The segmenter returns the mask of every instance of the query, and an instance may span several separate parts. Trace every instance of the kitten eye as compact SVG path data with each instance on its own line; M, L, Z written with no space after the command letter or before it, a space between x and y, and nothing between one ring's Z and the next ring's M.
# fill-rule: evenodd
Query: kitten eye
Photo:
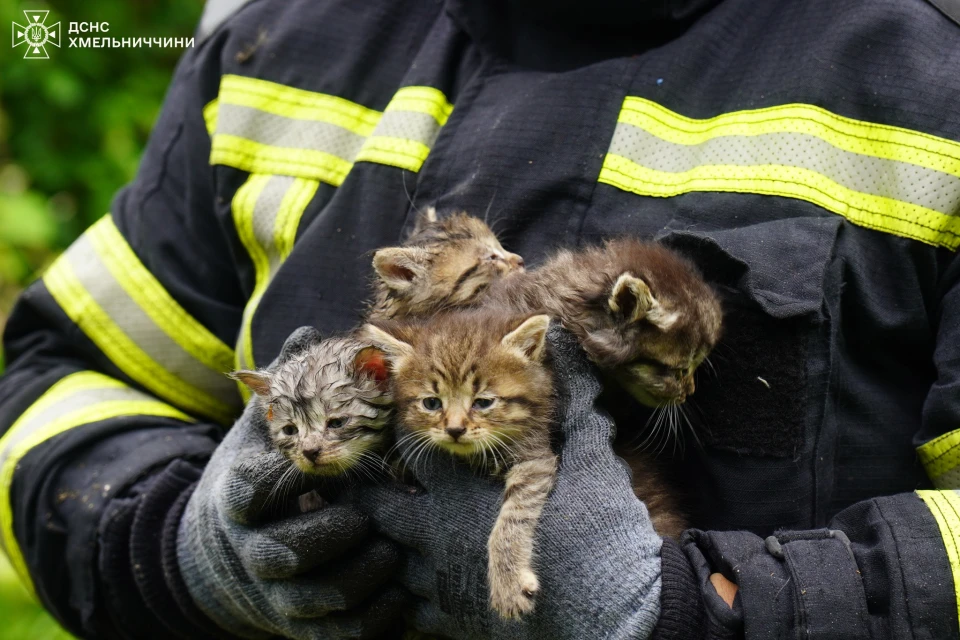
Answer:
M427 397L422 400L422 405L426 410L431 411L436 411L442 408L442 401L437 397Z
M298 428L293 424L287 424L282 428L282 432L284 435L291 436L298 434Z
M343 418L333 418L328 420L326 424L327 428L332 429L336 429L341 427L345 424L346 420Z
M495 403L495 398L481 397L475 399L473 403L473 408L480 410L489 408Z

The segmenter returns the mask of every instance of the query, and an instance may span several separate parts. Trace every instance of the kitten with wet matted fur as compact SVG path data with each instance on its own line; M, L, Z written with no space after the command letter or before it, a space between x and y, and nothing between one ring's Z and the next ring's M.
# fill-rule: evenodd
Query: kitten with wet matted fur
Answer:
M535 526L555 480L557 461L549 443L553 406L553 386L550 368L545 364L548 316L511 316L483 311L458 311L417 322L371 324L362 329L365 337L377 343L387 354L402 444L407 443L415 452L441 449L467 460L487 473L503 475L506 483L502 505L488 541L488 573L491 606L503 617L514 618L532 610L539 585L532 563Z
M432 206L419 215L413 233L401 246L381 248L374 255L374 298L369 308L368 318L381 319L426 316L441 310L474 305L493 282L509 274L523 270L523 258L505 250L491 229L480 219L461 212L440 218Z
M302 346L296 353L288 354L272 367L255 371L243 370L230 374L255 393L255 401L263 412L273 444L303 474L322 476L335 476L351 472L378 471L383 463L381 457L392 437L389 423L392 412L392 401L383 351L370 344L351 337L335 337L323 340L315 329L301 328L296 333Z

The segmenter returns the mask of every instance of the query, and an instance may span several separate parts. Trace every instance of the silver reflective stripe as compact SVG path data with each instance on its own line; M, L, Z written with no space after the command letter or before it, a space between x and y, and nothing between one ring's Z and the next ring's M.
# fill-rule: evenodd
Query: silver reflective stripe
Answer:
M365 138L347 129L322 121L289 118L246 106L225 103L221 102L218 109L216 128L216 135L232 135L275 147L323 151L351 163L363 144Z
M143 393L128 387L118 387L96 388L77 390L60 401L47 406L23 423L19 423L16 430L11 433L9 439L4 439L5 448L0 453L0 458L5 458L13 448L35 433L37 429L85 408L108 402L121 401L150 401L155 399Z
M250 255L255 269L255 279L254 288L245 307L235 352L236 368L254 368L251 323L262 296L288 253L292 249L301 217L315 193L319 183L312 180L281 175L253 174L241 188L233 201L234 220L242 242ZM241 393L246 394L246 388L241 386Z
M220 372L210 368L189 353L159 327L154 322L136 302L129 297L120 283L116 281L93 247L89 237L84 234L63 254L63 258L88 295L96 302L128 338L161 367L192 387L202 390L230 405L235 404L237 396L234 383Z
M670 142L626 122L618 122L609 153L622 156L641 166L662 172L681 173L702 166L730 165L737 166L776 165L801 168L816 172L845 187L862 193L889 198L925 207L952 216L960 210L960 178L952 175L910 163L869 156L842 150L817 137L802 133L790 132L767 133L750 136L731 135L712 138L696 145L687 145Z
M391 137L412 140L423 144L428 147L432 146L438 136L441 126L431 114L409 111L396 111L387 109L372 133L371 137Z
M253 225L254 234L257 241L263 249L269 259L269 276L271 280L281 262L277 245L275 239L275 225L283 199L296 179L292 177L276 175L271 177L259 195L254 206Z

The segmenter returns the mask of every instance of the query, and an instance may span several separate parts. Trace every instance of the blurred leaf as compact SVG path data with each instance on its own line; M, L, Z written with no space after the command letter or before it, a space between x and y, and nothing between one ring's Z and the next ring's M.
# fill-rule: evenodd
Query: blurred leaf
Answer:
M57 224L44 196L33 192L12 195L0 193L0 244L8 244L17 246L34 247L48 246L54 243L58 234Z
M50 60L23 61L23 50L0 45L0 171L12 165L26 177L0 184L0 331L18 293L89 225L106 213L117 190L132 179L144 145L154 123L176 63L184 51L164 48L92 49L70 48L66 24L71 21L108 21L111 37L191 37L203 6L202 0L149 0L97 3L86 0L0 0L0 26L23 20L22 9L50 9L49 23L62 21L62 48L50 48ZM70 637L26 594L0 554L0 640L66 640Z

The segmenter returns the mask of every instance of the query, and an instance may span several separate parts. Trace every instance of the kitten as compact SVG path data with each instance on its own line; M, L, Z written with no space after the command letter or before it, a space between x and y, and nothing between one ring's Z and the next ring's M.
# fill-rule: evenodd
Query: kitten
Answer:
M388 423L393 410L383 352L368 343L347 336L322 340L316 330L299 353L290 354L272 368L254 371L242 370L229 374L252 390L264 413L272 442L280 452L302 472L309 475L334 476L356 469L374 470L380 466L379 454L386 448L390 434Z
M438 448L465 459L491 474L505 474L506 485L501 509L488 541L490 604L504 618L515 618L532 610L539 585L533 566L533 544L536 525L555 479L557 460L550 446L553 389L551 370L545 365L548 316L506 316L498 313L463 311L441 315L418 323L367 325L363 333L387 352L400 431L417 447Z
M373 265L376 273L374 299L368 314L371 319L384 319L429 315L443 309L473 304L492 282L510 273L523 270L523 259L518 255L505 251L491 229L480 219L459 212L439 220L434 208L429 208L419 216L413 233L402 246L382 248L374 254Z
M493 283L485 298L493 304L505 306L514 313L546 313L558 319L577 336L590 359L605 372L611 375L638 401L652 407L682 403L695 389L694 372L716 344L721 332L722 312L717 296L691 263L664 246L631 238L622 238L579 251L562 250L538 268Z

